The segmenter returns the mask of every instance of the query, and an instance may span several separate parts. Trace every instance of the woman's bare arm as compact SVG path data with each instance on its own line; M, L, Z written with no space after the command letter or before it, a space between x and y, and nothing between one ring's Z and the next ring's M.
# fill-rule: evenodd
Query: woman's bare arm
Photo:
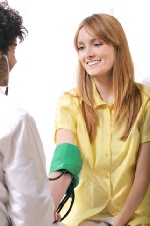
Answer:
M56 211L59 204L63 198L66 191L71 182L71 175L66 174L64 175L58 179L53 181L50 181L51 194L54 200L55 205L55 209ZM74 144L74 138L75 140L74 133L72 131L64 129L59 129L56 134L56 145L58 145L62 143L69 143ZM60 172L54 172L50 174L49 177L53 178L59 176L60 174Z
M116 220L114 224L114 226L123 226L125 225L141 203L146 194L149 185L150 179L150 142L145 143L141 144L139 151L139 153L136 170L135 174L135 178L133 184L133 185L130 191L127 199L123 207Z

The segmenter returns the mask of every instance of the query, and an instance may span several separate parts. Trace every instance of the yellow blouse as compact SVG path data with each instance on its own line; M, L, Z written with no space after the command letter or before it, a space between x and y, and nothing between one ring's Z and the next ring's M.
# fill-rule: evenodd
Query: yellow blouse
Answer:
M113 126L114 109L113 105L109 106L101 99L94 84L93 88L94 90L95 107L99 116L99 123L97 131L97 135L92 145L89 140L84 120L80 108L82 100L78 97L78 93L76 87L68 92L63 94L58 100L55 119L55 131L60 128L67 129L73 131L76 137L76 144L80 149L83 161L82 171L81 171L79 184L75 191L75 201L72 210L63 222L69 226L76 226L84 220L99 213L106 208L112 216L117 216L122 208L133 183L139 145L142 143L150 141L150 89L142 84L137 84L141 92L142 98L142 106L132 129L126 141L120 141L119 138L122 134L124 130L125 121L123 121L121 126ZM143 224L150 224L150 185L148 191L143 201L130 220L129 224L132 226L142 223ZM68 210L69 202L63 209L62 215Z

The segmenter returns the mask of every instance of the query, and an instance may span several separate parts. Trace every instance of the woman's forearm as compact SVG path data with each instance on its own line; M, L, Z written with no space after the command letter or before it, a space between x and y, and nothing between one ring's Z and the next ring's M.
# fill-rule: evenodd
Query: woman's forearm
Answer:
M137 178L134 182L132 187L130 191L126 201L121 211L115 221L114 226L123 226L127 223L130 218L134 213L138 207L141 203L146 194L148 187L149 183L147 179L146 180L142 178L141 179Z
M124 205L115 222L114 226L122 226L126 224L134 213L143 200L143 199L145 196L149 185L150 177L150 166L149 168L150 162L150 142L146 142L142 144L141 145L139 149L139 153L136 167L135 176L135 177L132 188L131 189Z
M50 191L51 195L53 198L55 205L55 209L56 211L60 203L63 198L65 193L71 182L71 175L67 174L68 175L62 175L59 179L50 181ZM49 175L50 178L54 178L60 175L60 172L54 172Z

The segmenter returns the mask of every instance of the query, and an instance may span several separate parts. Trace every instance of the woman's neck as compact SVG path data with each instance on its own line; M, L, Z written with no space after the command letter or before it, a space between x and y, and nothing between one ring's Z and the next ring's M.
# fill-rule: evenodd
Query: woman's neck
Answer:
M109 77L108 79L104 78L106 79L101 79L93 78L98 92L100 96L109 106L114 102L114 98L113 85L112 78Z

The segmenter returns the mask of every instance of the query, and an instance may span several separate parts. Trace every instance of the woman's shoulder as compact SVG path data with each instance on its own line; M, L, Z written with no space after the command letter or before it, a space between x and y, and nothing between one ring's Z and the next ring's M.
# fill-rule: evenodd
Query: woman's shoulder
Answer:
M142 94L150 98L150 87L145 85L141 83L136 83L137 86Z
M142 105L146 107L146 106L150 107L150 87L145 85L141 83L136 83L137 86L140 91L142 99Z
M75 87L69 90L64 92L63 94L66 95L71 95L69 96L80 98L78 89L76 88L78 87Z
M76 87L69 90L64 92L60 95L58 99L58 103L63 105L66 104L68 105L73 104L79 105L82 101L77 88Z
M80 97L78 89L76 87L74 88L73 88L67 91L63 92L60 96L60 98L68 98L73 100L80 99L82 98Z

